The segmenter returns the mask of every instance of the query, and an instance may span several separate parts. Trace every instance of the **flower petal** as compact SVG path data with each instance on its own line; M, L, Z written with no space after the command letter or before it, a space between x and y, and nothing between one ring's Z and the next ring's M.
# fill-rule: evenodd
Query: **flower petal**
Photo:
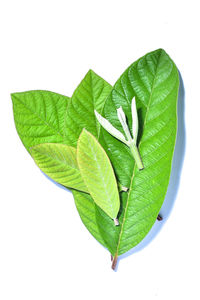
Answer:
M95 115L97 119L103 128L106 130L112 135L116 138L123 142L123 143L127 144L127 142L123 134L112 125L108 120L103 117L95 110Z
M135 96L132 100L131 108L132 112L132 128L133 138L136 145L138 133L138 118L136 105Z
M122 126L126 136L129 142L131 142L132 138L127 124L126 121L126 117L122 108L123 107L121 107L117 109L117 112L118 118Z

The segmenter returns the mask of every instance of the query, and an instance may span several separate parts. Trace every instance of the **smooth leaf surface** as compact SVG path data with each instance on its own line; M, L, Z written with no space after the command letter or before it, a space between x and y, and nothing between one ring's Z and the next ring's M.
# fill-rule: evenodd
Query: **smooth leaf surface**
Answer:
M39 168L46 174L55 181L69 188L76 189L84 192L88 191L84 183L79 170L76 157L76 149L72 147L61 144L46 143L44 144L37 145L31 148L31 154Z
M72 189L72 193L74 197L75 204L81 219L83 223L86 227L87 229L100 244L107 248L107 246L105 242L102 237L101 233L98 226L96 222L96 206L97 206L90 195L79 191L73 190ZM111 219L112 225L113 228L113 222Z
M68 137L66 142L64 136L67 137L64 133L67 125L72 126L72 132L73 134L74 123L72 117L72 123L67 121L64 127L64 122L66 111L69 105L70 100L68 97L48 91L37 90L35 91L30 91L19 93L15 93L11 95L13 103L14 118L17 131L24 145L29 152L31 147L35 145L46 143L70 143L70 139ZM108 83L101 78L92 71L89 71L85 78L76 90L73 96L73 103L71 104L70 111L75 118L79 117L79 113L83 113L80 107L82 107L82 100L89 101L89 106L86 102L87 109L87 113L90 117L93 113L93 106L97 107L101 112L104 100L110 91L111 87ZM90 119L87 115L87 118L81 122L77 119L78 124L86 128L89 120L90 126L98 128L98 136L99 132L99 128L94 117ZM90 212L90 218L93 218L93 227L96 226L96 230L89 230L100 243L102 243L102 238L95 232L98 232L98 227L96 223L95 211L93 215ZM83 197L87 197L81 192L77 192L75 200L77 204L79 197L82 202ZM89 194L87 196L92 204L95 206L94 202ZM88 222L85 223L85 218L82 216L82 220L88 229ZM77 142L79 135L78 131L75 131L75 135L77 139L75 143ZM73 112L74 108L78 108L78 112ZM83 127L79 127L79 131L80 133ZM84 97L80 96L85 92ZM78 212L82 215L82 210ZM74 195L76 191L72 191ZM77 206L78 210L80 206Z
M109 84L94 72L91 69L86 75L74 92L67 108L66 116L65 121L65 143L72 146L76 147L79 136L83 129L84 128L91 132L95 137L99 137L100 130L100 126L94 114L94 109L96 109L101 113L106 99L110 92L112 88ZM91 234L102 244L103 244L101 235L100 237L98 226L96 222L96 210L90 208L95 208L96 205L90 195L85 195L84 193L72 191L74 196L77 209L82 220L84 224ZM88 208L90 221L89 222L86 212Z
M84 128L93 134L97 138L99 137L100 129L100 125L96 118L94 114L95 109L101 113L105 102L106 98L110 92L112 87L108 83L95 73L91 69L86 75L77 88L73 94L68 106L65 121L65 126L66 144L76 147L79 136Z
M115 127L123 132L119 122L116 117L116 109L122 106L128 120L129 128L132 128L131 111L131 100L135 95L138 113L139 125L139 134L138 139L139 145L139 149L144 165L144 170L140 171L136 168L128 148L110 135L102 128L101 132L100 140L109 155L117 175L122 184L129 187L129 192L124 195L122 201L122 211L119 218L120 226L111 230L110 220L102 210L97 209L97 219L103 238L112 254L117 256L124 253L139 243L147 234L155 222L165 197L169 180L176 136L177 122L177 101L179 82L178 72L176 66L164 50L160 49L146 55L130 66L122 75L115 85L105 104L103 114Z
M64 139L64 119L69 99L68 97L55 93L48 91L37 90L11 94L11 96L13 103L14 118L17 131L20 138L26 149L30 152L30 147L38 144L47 143L63 143Z
M112 166L108 157L106 153L102 147L93 135L84 129L81 134L78 141L77 150L77 159L79 168L83 179L88 190L94 201L110 218L115 219L118 213L120 204L119 199L119 194L116 180Z

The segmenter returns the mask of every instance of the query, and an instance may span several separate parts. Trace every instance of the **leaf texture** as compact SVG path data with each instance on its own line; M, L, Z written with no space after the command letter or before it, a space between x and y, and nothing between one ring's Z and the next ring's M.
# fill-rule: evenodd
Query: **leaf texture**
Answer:
M110 218L115 219L118 213L120 204L119 199L119 194L116 180L113 169L110 162L109 158L104 150L93 135L84 129L81 134L78 141L77 152L77 159L79 168L83 179L87 188L95 203L105 211L105 212Z
M13 102L14 119L17 131L26 149L30 152L30 147L35 145L44 143L48 142L53 143L63 143L64 139L64 118L69 99L68 97L48 91L37 90L39 91L30 91L10 94Z
M72 147L61 144L46 143L44 144L37 145L31 148L31 154L39 168L46 174L55 181L69 188L76 189L85 192L89 192L85 185L80 173L77 162L76 155L76 149Z
M146 235L154 224L165 197L169 181L172 160L176 137L177 119L177 101L179 82L178 72L176 66L164 50L160 49L146 55L131 65L122 75L115 85L105 104L103 114L115 127L122 131L120 124L117 119L116 114L116 109L122 106L126 114L130 129L132 127L131 112L131 100L135 95L138 113L139 123L139 149L144 165L144 170L139 171L131 157L128 148L110 135L103 129L101 131L100 141L109 155L117 175L122 184L129 187L129 192L124 195L122 200L122 210L119 218L120 226L111 230L110 220L101 209L97 209L97 219L100 231L108 248L114 256L119 256L138 244Z
M98 226L96 222L96 205L90 195L85 193L74 190L72 190L72 191L74 198L75 204L81 219L83 223L96 240L105 247L107 248L107 246L104 240L101 235L101 233ZM112 227L113 225L113 220L112 222Z
M98 112L102 112L105 100L111 90L112 87L104 80L91 70L86 74L86 75L77 88L73 94L68 106L65 121L65 126L66 144L76 147L79 136L83 128L84 128L98 138L100 131L100 125L96 118L94 114L94 109L98 110Z
M86 75L77 88L73 94L69 102L67 109L65 121L65 144L76 147L78 139L83 129L84 128L89 131L98 139L100 132L100 126L94 114L94 109L99 110L97 111L102 112L105 101L110 92L112 88L109 84L94 72L91 69ZM80 192L73 191L73 193L77 209L82 220L84 224L88 230L99 242L105 246L105 244L99 232L98 226L96 222L96 209L94 209L96 206L91 196ZM88 209L89 216L90 222L87 216L86 209Z

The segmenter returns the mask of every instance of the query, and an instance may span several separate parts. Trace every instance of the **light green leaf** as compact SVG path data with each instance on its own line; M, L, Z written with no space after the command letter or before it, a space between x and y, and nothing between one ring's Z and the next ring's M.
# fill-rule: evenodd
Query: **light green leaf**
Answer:
M122 106L128 120L129 128L132 128L131 107L131 100L135 95L138 114L139 128L138 139L139 149L144 165L144 170L139 171L133 162L128 148L110 135L103 128L101 131L100 141L104 148L108 153L121 184L129 187L129 193L123 193L122 208L119 218L120 226L113 229L110 219L99 207L97 211L97 219L102 236L106 242L108 248L115 257L124 253L139 243L147 234L155 222L165 197L169 181L176 136L177 124L177 101L179 82L178 72L176 66L164 50L160 49L146 55L130 66L122 75L115 85L105 104L103 116L111 122L111 124L122 132L122 128L116 116L116 109Z
M83 130L80 136L78 141L77 152L77 158L78 164L81 174L90 194L92 197L95 203L105 211L107 215L111 217L112 219L116 219L119 209L120 204L119 200L119 196L116 179L110 162L108 157L103 149L96 139L92 134L85 130Z
M97 138L99 137L100 129L100 125L96 118L94 114L94 110L96 110L101 114L106 98L110 92L112 87L104 80L91 70L86 74L86 75L77 88L73 94L68 106L65 122L65 133L66 137L65 141L68 145L76 147L79 136L84 128L93 134Z
M17 131L24 145L29 152L31 146L48 142L51 143L63 143L64 139L64 118L69 98L65 96L51 92L47 91L38 90L10 94L13 102L13 107L15 123Z
M39 168L46 174L55 181L67 187L85 192L89 192L88 191L84 183L79 170L76 158L76 149L72 147L61 144L46 143L44 144L37 145L31 148L31 154Z

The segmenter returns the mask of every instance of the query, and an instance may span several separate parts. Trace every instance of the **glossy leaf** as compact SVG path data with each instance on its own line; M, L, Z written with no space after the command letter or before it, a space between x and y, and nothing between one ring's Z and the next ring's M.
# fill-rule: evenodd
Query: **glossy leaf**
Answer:
M65 96L51 92L47 91L37 90L39 91L31 91L16 93L11 94L13 105L14 116L16 128L21 140L28 151L30 151L30 147L35 145L49 142L52 143L63 143L64 137L64 118L69 98Z
M120 204L119 199L119 194L117 184L115 177L114 172L109 159L106 153L93 135L84 129L81 134L78 141L77 152L77 159L79 168L83 179L88 190L94 201L110 218L115 219L118 213Z
M106 99L112 87L104 80L91 70L86 74L86 75L77 88L73 94L71 99L67 110L65 122L65 126L66 144L76 147L79 136L84 128L90 132L98 139L100 130L100 125L96 118L94 114L95 109L101 113Z
M86 192L88 191L84 183L79 170L76 158L76 149L72 147L61 144L46 143L44 144L37 145L31 148L31 154L39 168L46 174L55 181L69 188L75 189Z
M129 193L123 193L122 206L122 210L119 218L120 226L112 229L110 220L102 210L97 209L97 219L100 230L109 250L113 255L117 256L124 253L139 243L147 234L155 222L165 197L169 181L173 154L175 144L177 124L177 101L179 82L178 72L176 66L164 50L160 49L146 55L130 66L122 75L115 85L105 104L103 114L116 128L123 132L116 115L116 109L122 106L128 119L130 129L132 124L131 115L131 100L135 95L138 113L139 125L139 133L138 137L139 149L144 165L144 170L139 171L133 162L128 148L110 135L102 128L101 133L100 140L110 157L116 173L122 184L129 187Z

